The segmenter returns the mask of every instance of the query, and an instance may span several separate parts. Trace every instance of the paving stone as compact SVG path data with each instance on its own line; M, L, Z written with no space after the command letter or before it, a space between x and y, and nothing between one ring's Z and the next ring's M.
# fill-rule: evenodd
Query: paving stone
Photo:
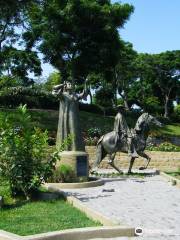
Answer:
M138 238L139 240L149 240L153 239L164 240L180 240L180 191L177 187L173 186L165 181L162 176L156 176L151 177L139 178L130 178L106 179L105 185L99 187L83 189L66 190L70 195L74 195L86 205L111 219L130 226L137 227L141 227L143 230L143 235ZM115 189L115 192L103 192L103 189ZM138 239L137 238L124 238L124 240L127 239ZM113 238L116 239L123 239L123 238Z

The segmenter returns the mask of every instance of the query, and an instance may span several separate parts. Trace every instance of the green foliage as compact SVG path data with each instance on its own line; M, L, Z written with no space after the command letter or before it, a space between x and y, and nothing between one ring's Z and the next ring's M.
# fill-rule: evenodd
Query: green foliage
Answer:
M168 171L168 172L165 173L170 174L168 175L172 176L180 180L180 167L178 168L177 169L177 170L173 172Z
M86 135L85 133L84 139L85 145L90 146L95 146L97 143L99 139L102 134L102 130L100 128L96 127L92 127L88 129Z
M132 44L128 42L125 42L121 41L121 49L119 52L119 57L118 62L116 65L114 69L113 80L113 87L117 90L114 92L118 92L120 95L127 110L129 110L128 99L128 95L129 87L130 89L132 84L136 79L136 73L135 60L137 56L137 53L133 48Z
M47 79L47 81L43 84L43 88L48 91L52 91L52 88L56 85L60 84L61 80L61 76L59 72L55 72L51 73Z
M17 87L13 87L5 89L4 90L0 92L0 106L2 107L6 107L13 108L18 106L21 104L26 104L28 108L35 108L54 109L58 109L59 105L59 102L57 98L50 93L47 92L34 86L35 87L23 87L19 86Z
M73 81L75 76L77 78L81 76L86 77L91 71L96 72L109 68L117 62L117 51L120 47L118 28L122 27L133 11L133 6L126 4L121 4L117 3L113 4L108 0L107 1L87 0L79 0L63 1L55 0L53 1L46 1L39 6L34 8L30 15L29 26L28 31L23 35L27 43L27 48L30 49L34 46L36 41L39 41L40 45L39 49L44 55L44 60L51 63L55 67L62 73L63 81L68 79Z
M56 182L73 182L75 179L75 174L71 166L67 164L61 164L56 170L55 174L56 180Z
M175 107L174 111L177 117L178 116L180 119L180 104L179 104Z
M3 196L3 201L5 205L8 204L12 204L14 203L14 199L12 198L9 184L7 180L4 180L1 176L0 178L0 196Z
M180 147L172 144L168 142L164 142L157 146L149 146L145 149L152 151L157 151L172 152L180 152Z
M136 67L136 80L132 84L129 92L128 93L128 97L135 103L141 107L145 110L149 110L157 112L161 115L164 114L164 117L168 118L172 110L173 106L172 102L176 99L179 93L180 81L179 82L180 76L180 66L179 62L180 56L180 50L174 51L169 51L158 54L139 54L136 59L135 63ZM153 99L153 102L147 101L147 99Z
M101 129L96 127L92 128L89 128L87 132L88 134L88 136L93 137L100 137L102 134Z
M34 72L34 76L39 76L41 73L41 64L39 59L37 53L24 50L18 50L12 47L8 47L7 49L4 49L3 54L4 60L3 58L2 70L6 76L6 71L11 78L15 78L20 80L22 85L25 86L31 85L33 82L29 77L29 72Z
M95 102L96 104L101 106L104 107L111 107L113 106L113 102L114 94L111 87L102 88L104 87L100 88L100 89L96 91L95 98Z
M31 117L27 112L26 105L18 107L18 113L17 111L16 120L13 116L9 115L4 119L1 120L0 143L0 174L9 182L11 193L15 196L19 195L23 195L27 198L29 198L32 192L38 188L41 184L44 181L51 175L56 160L55 156L51 158L46 162L45 160L48 146L47 142L48 138L47 131L43 132L42 133L40 129L31 127Z
M98 142L99 138L97 137L92 137L86 136L88 137L84 137L84 141L86 146L96 146Z
M21 84L21 80L20 82L19 79L9 76L0 76L0 88L1 92L3 89L3 91L10 87L14 87L19 85Z
M30 51L26 49L21 38L22 30L26 25L27 16L27 12L30 11L31 7L35 2L39 2L39 0L15 0L17 1L9 0L6 1L2 0L0 2L0 75L4 75L9 77L21 78L22 83L26 85L33 82L29 79L28 72L34 72L37 77L41 72L40 61L35 51ZM17 48L18 44L21 48Z
M161 112L161 108L160 103L158 97L152 96L150 96L145 99L144 100L144 110L148 112L148 113L157 114L160 112Z
M97 105L93 104L85 104L80 102L79 105L80 112L81 111L83 111L91 113L99 114L103 114L103 112L101 108Z
M98 222L95 222L88 218L85 214L81 212L70 204L66 202L62 197L58 200L48 201L42 201L26 202L26 204L21 203L21 205L16 205L11 207L5 208L0 210L0 229L11 232L15 234L24 235L22 236L49 232L54 231L58 231L67 229L89 227L102 225Z

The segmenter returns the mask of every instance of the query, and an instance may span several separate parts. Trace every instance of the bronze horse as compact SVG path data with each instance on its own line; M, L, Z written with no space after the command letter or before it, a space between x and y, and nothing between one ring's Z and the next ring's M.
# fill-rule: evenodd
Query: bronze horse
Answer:
M127 153L128 151L127 142L127 138L120 138L117 142L117 134L114 130L102 136L99 140L97 144L96 157L96 159L91 172L92 172L96 171L100 163L105 157L108 153L109 157L108 162L114 169L121 173L122 172L114 163L116 152L122 152ZM147 168L151 159L150 158L144 151L146 147L146 141L148 137L150 128L150 125L155 125L161 127L162 125L156 118L151 115L147 113L143 113L138 119L136 123L135 128L131 130L133 138L133 142L136 150L139 156L143 157L146 161L146 166L138 168L141 170L143 170ZM131 169L132 169L135 158L136 157L130 157L130 163L128 171L128 173L131 173Z

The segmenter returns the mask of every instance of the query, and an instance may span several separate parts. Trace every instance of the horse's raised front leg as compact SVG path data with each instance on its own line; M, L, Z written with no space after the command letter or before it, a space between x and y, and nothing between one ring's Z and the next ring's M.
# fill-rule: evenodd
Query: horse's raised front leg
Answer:
M114 158L115 160L116 151L115 153L109 154L109 158L108 163L116 170L120 173L122 173L122 172L114 163Z
M130 162L129 169L128 170L128 174L130 174L134 163L135 158L133 157L131 157Z
M146 153L142 152L138 152L138 154L146 160L146 166L138 168L140 169L138 170L142 170L147 169L147 168L149 164L151 159Z

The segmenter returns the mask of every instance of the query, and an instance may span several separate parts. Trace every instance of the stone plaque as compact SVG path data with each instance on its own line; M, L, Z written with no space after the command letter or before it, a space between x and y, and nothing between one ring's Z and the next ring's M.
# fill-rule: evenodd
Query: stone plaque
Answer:
M80 177L86 176L88 175L87 170L87 166L88 168L87 163L88 163L87 159L87 156L78 156L77 159L77 176Z

